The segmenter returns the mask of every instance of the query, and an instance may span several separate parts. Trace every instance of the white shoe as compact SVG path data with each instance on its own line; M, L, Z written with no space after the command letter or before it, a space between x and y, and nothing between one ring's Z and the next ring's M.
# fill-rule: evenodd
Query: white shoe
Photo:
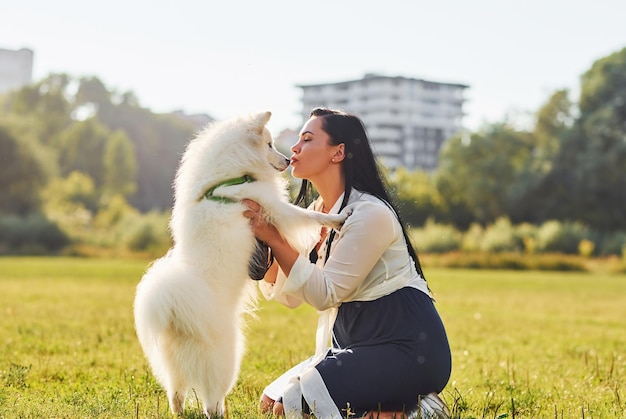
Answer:
M444 401L435 393L431 393L424 396L420 396L419 401L419 407L407 417L409 419L450 419L451 416L448 408Z

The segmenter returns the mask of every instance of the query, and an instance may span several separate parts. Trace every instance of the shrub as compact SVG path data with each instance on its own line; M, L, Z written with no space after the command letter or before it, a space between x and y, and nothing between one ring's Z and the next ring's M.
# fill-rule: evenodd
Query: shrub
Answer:
M121 222L124 218L124 217L137 215L138 211L127 203L126 199L121 195L115 195L104 205L100 207L94 221L95 226L102 228L110 228Z
M516 235L521 242L523 246L524 252L529 254L533 254L537 252L537 227L531 224L527 223L522 223L516 227Z
M626 247L626 232L620 231L616 232L606 233L601 235L598 241L598 254L602 256L614 255L621 256L623 252Z
M587 258L591 257L593 253L595 248L595 244L592 241L584 239L582 240L581 240L578 247L578 251L580 255Z
M487 227L480 245L480 250L491 252L516 252L522 250L523 246L522 240L518 237L514 228L509 219L505 218L498 218L495 223Z
M9 215L0 218L0 253L19 254L40 254L58 251L70 243L68 236L55 224L40 214L29 214L25 216Z
M570 254L578 254L578 246L581 240L589 239L592 234L586 226L578 222L562 222L552 220L546 222L540 226L537 235L537 242L538 250L542 252L552 252Z
M167 218L162 214L154 212L134 217L128 217L123 227L127 233L123 241L130 250L136 251L140 251L160 249L166 249L171 246L170 238L167 227Z
M585 271L585 267L578 256L572 256L557 254L534 255L530 256L519 253L508 253L504 252L500 253L478 252L453 252L440 255L429 255L424 258L424 264L427 266L434 266L452 268L481 269L531 270L568 271Z
M462 250L466 251L471 252L479 251L483 238L484 234L484 230L482 226L476 223L472 223L469 228L462 238Z
M452 225L436 224L433 220L429 219L423 228L411 230L412 239L419 251L434 253L442 253L459 250L461 246L461 235Z
M130 249L138 251L145 250L154 245L157 241L153 226L148 223L141 223L130 233L127 239L127 244Z

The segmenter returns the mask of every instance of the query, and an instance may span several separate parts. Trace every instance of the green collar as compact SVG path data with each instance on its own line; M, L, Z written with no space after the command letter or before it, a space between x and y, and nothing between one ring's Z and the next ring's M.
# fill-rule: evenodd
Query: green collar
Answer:
M238 201L227 197L216 196L212 193L218 188L224 186L230 186L253 182L255 180L249 175L244 175L244 176L223 181L214 186L209 189L204 193L204 197L209 200L215 201L223 203L234 203Z

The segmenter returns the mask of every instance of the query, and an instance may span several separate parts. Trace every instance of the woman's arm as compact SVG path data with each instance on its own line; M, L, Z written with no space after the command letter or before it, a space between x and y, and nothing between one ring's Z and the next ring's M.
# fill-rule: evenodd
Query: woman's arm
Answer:
M251 200L246 199L241 202L249 208L244 211L244 216L250 219L250 225L255 236L260 240L266 243L271 249L273 255L285 275L288 276L299 254L285 239L278 231L275 226L268 224L264 218L259 204ZM275 282L276 276L275 273L272 277L267 275L264 279L268 282Z
M267 224L260 213L260 206L252 201L243 201L250 208L243 214L251 220L251 227L256 236L270 246L281 269L287 278L279 284L275 292L300 300L303 300L319 310L335 306L354 292L361 284L398 234L397 224L393 212L382 203L378 204L369 202L359 203L342 228L341 232L335 240L332 255L322 269L309 262L307 258L298 254L286 241L273 226ZM269 281L277 280L272 276Z
M266 273L262 281L272 284L276 282L278 271L278 264L276 263L272 263L272 264Z
M332 252L323 269L309 263L305 257L300 256L295 263L281 291L289 295L303 300L317 309L322 310L338 305L349 297L359 288L386 251L400 233L398 224L392 211L382 203L360 202L355 207L332 244Z

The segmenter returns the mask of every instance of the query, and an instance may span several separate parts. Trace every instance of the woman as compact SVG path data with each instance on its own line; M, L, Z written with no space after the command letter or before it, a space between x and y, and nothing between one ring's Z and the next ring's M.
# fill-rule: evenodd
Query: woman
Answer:
M406 230L397 213L385 188L361 120L353 115L324 108L315 108L300 132L298 142L292 148L292 176L304 179L296 203L303 203L310 194L312 185L320 196L311 206L317 211L350 214L339 232L322 230L322 238L307 259L289 245L273 226L264 221L258 204L252 201L244 201L248 208L243 214L249 218L254 235L269 246L276 262L270 267L261 284L263 294L290 307L306 302L321 312L317 335L317 351L314 357L293 368L267 387L261 399L262 411L273 411L276 416L298 417L311 412L319 419L348 417L399 418L402 414L423 417L449 417L447 408L437 395L447 384L451 370L451 354L444 327L434 305L417 256L407 236ZM332 333L332 349L327 348Z

